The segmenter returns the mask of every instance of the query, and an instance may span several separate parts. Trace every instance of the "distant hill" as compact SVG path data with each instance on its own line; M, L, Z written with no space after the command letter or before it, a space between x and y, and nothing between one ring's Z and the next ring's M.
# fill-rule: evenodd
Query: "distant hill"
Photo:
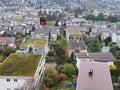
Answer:
M85 7L87 9L102 9L103 7L99 5L93 0L86 0L83 2L82 3Z

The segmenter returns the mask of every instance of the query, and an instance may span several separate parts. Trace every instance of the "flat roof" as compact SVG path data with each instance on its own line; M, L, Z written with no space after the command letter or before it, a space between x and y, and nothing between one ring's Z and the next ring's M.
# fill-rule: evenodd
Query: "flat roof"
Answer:
M77 83L77 86L76 90L113 90L112 82L110 73L108 64L104 63L94 62L88 62L82 61L79 66L79 71ZM93 73L90 77L89 73L91 69L93 72Z
M35 73L39 63L41 59L41 56L39 55L34 55L30 54L26 55L22 54L11 54L6 60L4 63L0 64L0 76L34 76Z
M33 44L35 48L44 48L45 44L46 44L46 40L34 39L32 40L28 40L23 43L22 47L27 47L32 44L32 46Z

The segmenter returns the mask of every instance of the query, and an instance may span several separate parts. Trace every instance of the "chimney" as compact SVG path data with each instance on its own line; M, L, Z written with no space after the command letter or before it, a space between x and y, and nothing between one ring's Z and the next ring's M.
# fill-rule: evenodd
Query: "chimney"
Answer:
M89 54L89 53L86 54L88 58Z
M79 39L77 39L77 43L79 43Z
M91 78L92 81L93 73L93 69L90 69L88 72L89 78Z

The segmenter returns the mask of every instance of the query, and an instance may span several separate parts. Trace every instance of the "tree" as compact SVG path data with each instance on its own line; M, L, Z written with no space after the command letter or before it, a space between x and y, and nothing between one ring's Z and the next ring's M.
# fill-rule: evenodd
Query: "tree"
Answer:
M111 37L107 37L104 41L106 46L108 46L108 45L111 41Z
M115 60L115 62L114 63L118 70L119 68L120 70L120 60Z
M69 55L68 54L69 46L69 44L66 39L61 39L60 41L60 45L63 49L65 52L65 56Z
M88 47L88 51L93 52L100 52L101 48L100 47L100 42L98 38L94 37L95 38L89 38L86 43Z
M57 83L58 83L62 81L67 79L68 78L66 74L64 74L60 73L62 74L57 74L54 80L56 84Z
M2 54L3 57L8 57L10 54L15 52L15 49L11 47L7 46L4 48L3 47Z
M96 21L105 21L105 19L103 13L99 13L97 17L96 16Z
M66 75L71 76L75 74L75 66L71 64L65 64L63 67L63 71Z
M55 69L54 67L50 66L51 67L47 67L45 70L44 79L44 84L48 87L53 87L55 83L54 84L54 79L58 73Z
M56 56L56 62L57 64L61 64L65 63L65 58L66 58L65 54L65 50L60 46L59 46L55 48Z
M81 40L82 39L82 35L78 34L75 36L76 40Z
M54 26L58 26L58 24L59 20L56 21Z

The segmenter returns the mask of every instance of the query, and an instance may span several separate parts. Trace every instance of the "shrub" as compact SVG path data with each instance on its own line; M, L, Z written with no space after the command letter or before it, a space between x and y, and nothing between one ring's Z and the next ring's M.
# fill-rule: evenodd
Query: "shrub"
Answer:
M51 56L47 56L46 59L47 62L55 62L55 57Z
M49 51L48 54L48 56L54 56L54 51Z
M116 70L118 68L114 65L109 65L110 70Z
M63 67L63 72L69 76L71 76L75 74L75 66L71 64L65 64Z
M62 81L67 79L68 78L66 74L59 74L54 78L56 79L54 79L56 84Z

